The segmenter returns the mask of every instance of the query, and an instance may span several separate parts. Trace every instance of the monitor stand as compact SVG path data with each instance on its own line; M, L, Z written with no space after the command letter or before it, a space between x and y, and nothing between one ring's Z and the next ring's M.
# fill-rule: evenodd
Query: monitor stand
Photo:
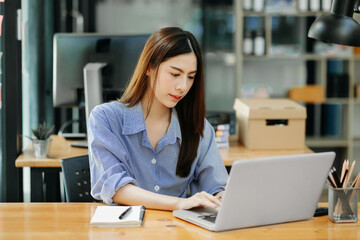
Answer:
M83 69L84 77L84 88L85 102L86 126L88 126L88 119L90 115L91 110L96 106L103 103L102 90L102 69L107 66L107 63L87 63ZM73 147L88 148L88 144L87 140L82 141L72 142L70 145Z
M86 126L88 126L88 119L90 115L91 110L97 105L103 103L102 90L102 70L108 63L87 63L83 69L84 77L84 88L85 102ZM88 144L87 140L82 141L72 142L70 145L73 147L88 148Z
M84 68L83 70L84 74L84 88L85 102L86 124L88 127L88 119L90 115L91 110L96 106L102 103L103 103L102 90L102 70L106 65L107 67L107 63L87 63Z

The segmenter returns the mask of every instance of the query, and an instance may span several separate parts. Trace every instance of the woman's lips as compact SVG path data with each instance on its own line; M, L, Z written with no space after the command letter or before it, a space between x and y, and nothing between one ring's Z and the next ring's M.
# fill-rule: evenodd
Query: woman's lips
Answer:
M177 96L175 95L169 94L174 100L179 101L181 98L181 96Z

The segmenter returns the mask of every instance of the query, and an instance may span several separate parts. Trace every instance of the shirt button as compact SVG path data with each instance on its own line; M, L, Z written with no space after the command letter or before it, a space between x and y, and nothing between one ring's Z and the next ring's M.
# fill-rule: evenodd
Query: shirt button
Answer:
M156 192L159 191L160 188L157 184L154 188L154 189Z
M157 162L155 158L154 157L151 161L152 164L156 164L156 162Z

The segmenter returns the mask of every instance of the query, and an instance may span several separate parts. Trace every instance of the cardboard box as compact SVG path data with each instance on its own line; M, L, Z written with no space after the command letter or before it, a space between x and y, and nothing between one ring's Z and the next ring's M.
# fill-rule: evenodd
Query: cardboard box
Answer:
M360 98L360 84L356 84L355 87L355 97L358 101Z
M322 86L318 85L308 85L304 87L294 87L289 90L288 95L288 96L291 100L298 101L306 103L323 103L325 99L324 93L324 89Z
M306 108L288 99L235 99L234 108L236 112L237 126L239 139L248 149L300 149L305 147L305 130Z

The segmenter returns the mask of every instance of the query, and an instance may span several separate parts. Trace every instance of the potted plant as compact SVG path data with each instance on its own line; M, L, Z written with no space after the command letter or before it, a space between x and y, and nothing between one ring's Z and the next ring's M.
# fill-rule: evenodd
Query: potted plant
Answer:
M44 121L44 123L37 125L39 126L35 129L31 129L34 136L34 138L30 138L32 141L34 154L36 158L46 158L48 155L50 148L52 140L50 136L54 131L54 126L48 126Z

